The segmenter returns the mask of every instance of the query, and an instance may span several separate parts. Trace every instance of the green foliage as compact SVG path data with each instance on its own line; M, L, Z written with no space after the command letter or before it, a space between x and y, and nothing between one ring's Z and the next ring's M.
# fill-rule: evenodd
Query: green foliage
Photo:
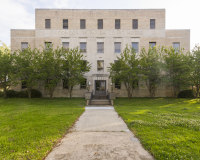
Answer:
M11 53L10 49L5 45L4 45L0 47L0 88L2 88L4 92L4 98L7 98L7 94L6 96L7 90L11 87L9 86L14 85L13 81L11 80L16 80L13 77L14 73L15 75L16 70L14 65L13 64L14 57L13 56Z
M30 97L31 99L31 91L33 87L37 85L38 81L38 72L37 65L38 61L37 60L40 55L40 54L39 50L35 48L32 50L30 46L29 47L23 50L24 51L18 50L14 53L14 60L15 58L14 64L17 70L16 75L15 73L15 78L18 79L22 79L17 81L17 82L21 84L22 82L26 82L27 90L29 99Z
M140 141L142 145L145 149L151 153L156 160L194 160L198 160L200 156L200 105L200 99L185 99L163 98L157 98L153 99L147 98L136 98L129 100L126 98L122 98L114 100L114 104L115 109L127 124L129 128L135 135Z
M150 46L147 52L145 48L142 48L140 55L141 61L140 59L142 71L141 69L142 76L143 81L144 80L149 91L150 96L151 98L155 98L155 92L157 87L161 84L162 80L162 78L163 74L161 73L162 69L162 59L161 61L162 50L161 48L157 48L155 45L152 49Z
M62 48L59 48L53 49L53 45L48 44L46 48L43 48L42 52L38 56L36 66L37 64L38 78L39 80L44 82L45 87L49 92L50 97L52 98L53 94L54 91L59 81L60 83L62 76Z
M65 50L65 53L63 48L63 52L62 69L62 77L63 79L67 79L65 82L68 87L69 92L70 94L70 98L72 97L72 93L73 89L74 86L79 84L84 81L84 75L85 73L90 71L91 67L91 63L90 65L89 62L84 60L84 58L83 54L81 54L77 46L76 48L67 50Z
M7 92L7 98L28 98L29 96L28 95L28 91L27 90L23 91L19 91L9 90ZM31 98L41 98L42 97L42 93L40 91L33 89L31 89ZM3 93L4 92L0 92L0 98L1 96Z
M173 48L174 47L164 48L165 55L163 56L164 60L164 65L165 77L164 79L167 84L171 87L172 91L173 97L176 98L178 93L181 89L186 89L191 85L190 80L191 66L190 68L191 61L191 57L189 53L185 54L184 55L183 50L178 51Z
M194 49L192 51L192 56L191 60L190 67L192 67L192 71L190 75L190 79L193 87L194 86L196 87L194 88L196 91L196 95L195 95L197 99L199 97L200 85L200 46L196 45L195 45Z
M17 96L16 92L18 92L13 90L8 90L7 93L7 97L10 98L16 98Z
M180 92L179 91L177 98L194 98L195 96L195 94L193 90L184 90Z
M118 83L122 83L125 85L127 92L128 98L131 98L132 96L133 90L138 87L137 85L140 79L140 70L141 72L140 66L139 68L140 63L139 59L135 51L132 47L127 45L123 52L121 53L119 57L117 57L118 60L114 63L110 63L110 67L108 67L108 71L110 72L110 77L115 84L118 80L120 82Z

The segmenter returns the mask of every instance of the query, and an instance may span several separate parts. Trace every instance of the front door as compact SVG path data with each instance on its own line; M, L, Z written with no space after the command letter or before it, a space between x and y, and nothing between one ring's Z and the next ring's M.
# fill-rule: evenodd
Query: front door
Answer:
M95 83L95 95L106 95L106 81L104 80L96 80Z

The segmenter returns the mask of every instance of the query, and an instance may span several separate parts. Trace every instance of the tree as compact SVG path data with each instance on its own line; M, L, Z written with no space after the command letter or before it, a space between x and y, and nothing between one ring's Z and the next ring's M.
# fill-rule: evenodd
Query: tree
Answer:
M53 93L58 83L61 80L62 76L61 71L62 73L62 49L58 47L55 49L53 49L53 45L51 45L51 43L46 42L46 48L43 48L42 52L37 57L37 63L38 79L44 82L45 90L46 88L49 92L50 98L54 97L53 96Z
M39 56L39 50L35 48L32 50L30 46L29 47L25 49L22 51L20 50L16 51L14 55L15 55L15 65L17 69L17 71L16 75L15 75L17 79L21 79L20 83L25 83L26 85L29 98L31 98L31 91L34 86L38 83L38 74L36 66L37 60L37 56Z
M151 98L155 98L155 93L156 89L161 83L162 77L161 68L162 64L161 57L161 48L157 48L155 45L153 48L151 47L150 46L147 52L145 48L142 48L140 55L141 60L142 74L142 79L144 80L149 91L150 96Z
M108 67L108 71L110 72L110 76L109 76L115 84L118 81L123 84L125 85L127 92L128 98L129 100L132 96L133 91L137 86L140 79L140 70L141 72L140 66L140 62L138 57L134 49L130 46L126 45L126 47L119 57L117 57L118 60L114 63L110 63L110 67Z
M12 80L13 80L13 75L15 72L15 67L13 65L13 59L14 59L12 54L11 53L10 48L4 43L3 42L1 47L0 45L0 88L3 88L4 94L4 99L8 98L7 97L7 91L10 87L10 86L14 84Z
M169 47L164 49L165 55L164 53L163 59L164 57L164 64L165 78L164 78L168 85L169 86L171 87L172 94L174 98L177 98L177 96L181 89L185 89L189 87L191 85L190 76L191 71L190 64L191 61L189 60L191 59L189 53L184 54L182 48L179 52L178 50L173 48L174 47Z
M67 84L70 95L70 98L72 98L73 87L78 84L80 84L83 80L84 82L84 75L85 73L90 71L91 67L91 65L88 61L84 61L84 59L83 54L81 54L78 48L79 47L77 47L73 49L65 50L63 48L63 59L62 64L63 62L62 69L62 77L67 80L65 84L66 86Z
M196 86L195 87L196 93L196 98L200 97L199 96L200 84L200 46L196 45L195 45L194 49L192 51L192 60L190 64L191 67L192 65L191 77L192 85Z

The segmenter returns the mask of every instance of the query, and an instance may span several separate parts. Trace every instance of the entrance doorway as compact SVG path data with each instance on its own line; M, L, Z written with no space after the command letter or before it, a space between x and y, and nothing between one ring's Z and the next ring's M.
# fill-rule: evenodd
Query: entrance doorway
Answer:
M95 83L95 95L106 95L106 81L104 80L96 80Z

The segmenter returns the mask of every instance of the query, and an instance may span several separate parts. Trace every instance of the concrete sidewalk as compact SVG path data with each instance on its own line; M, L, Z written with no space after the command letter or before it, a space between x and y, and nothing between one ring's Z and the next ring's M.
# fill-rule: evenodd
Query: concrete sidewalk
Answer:
M60 144L57 145L53 150L46 158L46 160L153 160L153 157L146 151L142 147L140 143L137 138L135 138L133 133L129 131L129 130L124 122L118 115L112 106L106 107L86 107L85 111L79 119L71 130L72 132L67 134L62 140Z

